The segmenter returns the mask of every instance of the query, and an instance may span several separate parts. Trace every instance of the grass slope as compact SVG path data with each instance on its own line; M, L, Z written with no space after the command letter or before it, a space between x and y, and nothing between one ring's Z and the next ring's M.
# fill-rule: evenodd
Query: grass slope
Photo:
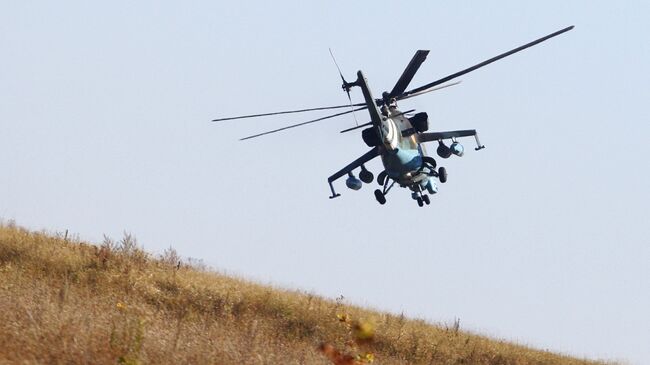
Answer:
M178 263L178 256L170 249L163 257L155 258L138 249L134 239L127 235L119 243L108 239L98 246L66 238L62 235L28 231L11 224L0 225L0 363L131 364L204 364L359 364L373 362L377 364L594 364L592 362L532 349L462 332L457 328L440 328L421 321L346 305L305 293L285 291L263 286Z

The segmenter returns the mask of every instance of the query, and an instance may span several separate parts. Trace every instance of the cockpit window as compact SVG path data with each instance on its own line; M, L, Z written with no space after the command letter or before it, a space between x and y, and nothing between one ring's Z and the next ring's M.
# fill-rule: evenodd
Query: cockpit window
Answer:
M405 149L417 149L418 145L415 139L416 135L414 134L407 137L403 137L400 142L400 148Z
M399 148L404 149L417 149L418 147L415 134L411 134L410 136L400 138L400 143ZM400 133L406 130L412 129L413 128L408 119L402 116L394 118L396 125L400 131Z

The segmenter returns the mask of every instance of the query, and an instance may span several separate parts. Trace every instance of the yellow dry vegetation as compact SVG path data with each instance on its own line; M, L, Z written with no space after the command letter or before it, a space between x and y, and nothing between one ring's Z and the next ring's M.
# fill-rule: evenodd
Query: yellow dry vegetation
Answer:
M32 232L9 223L0 225L0 363L99 364L360 364L588 364L593 362L532 349L463 332L456 326L446 327L352 306L306 293L282 290L249 282L178 262L178 257L172 249L160 257L154 257L138 248L134 238L128 234L118 242L107 239L100 245L89 244L59 233Z

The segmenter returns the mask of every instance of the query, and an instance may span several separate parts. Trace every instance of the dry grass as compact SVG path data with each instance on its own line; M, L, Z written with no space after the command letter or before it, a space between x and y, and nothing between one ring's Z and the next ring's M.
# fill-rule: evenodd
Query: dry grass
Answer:
M275 289L180 264L174 250L168 250L163 257L154 258L139 249L133 237L126 235L119 243L107 239L100 247L56 234L31 232L11 224L0 225L0 363L131 364L205 364L356 364L371 362L378 364L594 364L586 361L532 349L461 332L457 327L441 328L420 321L346 305L308 294Z

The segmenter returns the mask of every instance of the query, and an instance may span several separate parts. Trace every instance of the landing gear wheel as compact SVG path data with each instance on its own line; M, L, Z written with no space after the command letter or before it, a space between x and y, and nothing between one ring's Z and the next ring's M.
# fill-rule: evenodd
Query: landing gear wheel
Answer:
M382 205L383 205L386 203L386 199L384 194L383 194L381 190L377 189L374 192L375 197L378 202Z
M367 184L371 183L374 179L374 175L370 171L366 170L362 170L359 175L360 180Z
M422 199L426 205L429 205L430 203L430 199L428 195L424 195L423 194Z
M422 197L417 197L417 203L419 207L423 207L424 204L423 199Z
M447 173L445 168L444 167L440 167L438 170L438 177L441 183L445 183L447 180Z

